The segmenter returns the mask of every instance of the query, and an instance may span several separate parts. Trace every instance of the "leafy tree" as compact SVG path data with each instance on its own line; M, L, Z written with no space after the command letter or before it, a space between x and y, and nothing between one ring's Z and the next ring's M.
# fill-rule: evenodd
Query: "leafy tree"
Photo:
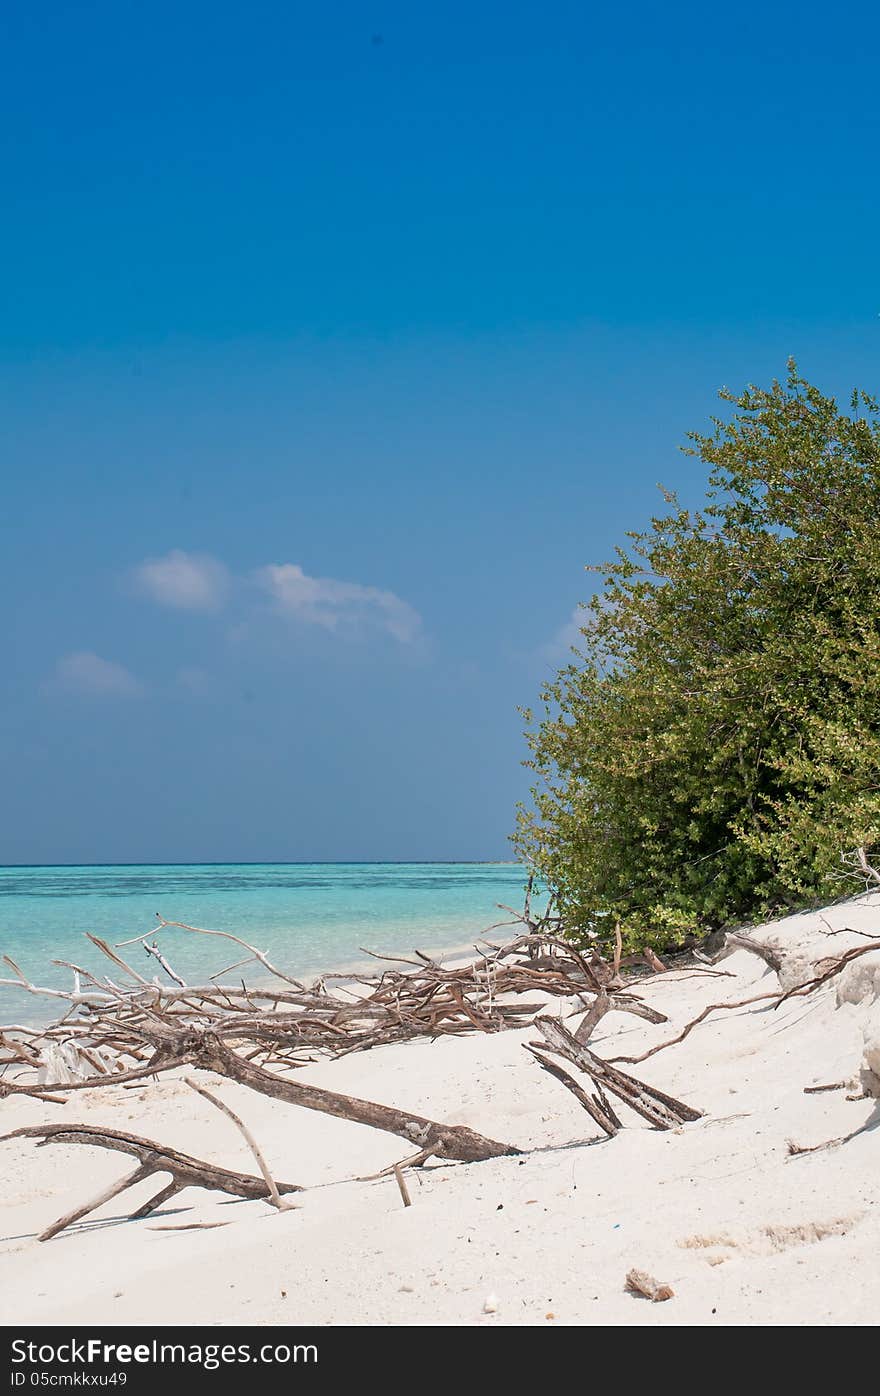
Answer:
M691 434L686 449L710 467L706 504L694 513L664 491L667 510L602 567L604 585L587 605L576 657L544 688L540 721L525 711L535 784L532 806L519 810L517 849L554 892L566 924L575 934L590 927L606 936L617 921L629 946L670 944L697 933L841 893L842 853L880 841L880 412L877 401L857 391L849 415L800 376L792 362L786 383L720 396L733 410L709 435Z

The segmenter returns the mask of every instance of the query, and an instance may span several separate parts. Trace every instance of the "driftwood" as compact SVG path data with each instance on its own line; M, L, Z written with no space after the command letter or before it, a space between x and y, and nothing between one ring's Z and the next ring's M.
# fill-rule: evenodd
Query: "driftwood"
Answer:
M846 952L811 979L800 985L795 986L779 996L777 1007L791 997L803 996L822 986L839 973L852 961L866 954L880 950L880 940L873 940L862 946L855 947Z
M421 1150L414 1155L394 1163L374 1174L360 1176L355 1181L365 1182L378 1180L392 1175L406 1168L420 1167L434 1155L431 1149Z
M656 973L664 973L667 967L651 947L645 947L642 952L645 961L652 970Z
M532 913L530 883L523 914L506 908L525 931L503 945L482 940L471 963L446 966L417 950L412 957L371 956L381 962L377 972L351 976L327 975L308 985L279 970L262 951L227 931L209 931L158 917L158 932L196 934L231 941L245 956L199 984L187 984L156 939L157 930L116 945L88 936L108 964L104 975L65 961L74 983L70 991L36 985L12 958L2 957L14 976L0 983L57 1002L61 1016L45 1027L0 1026L0 1097L21 1094L62 1106L75 1091L115 1085L136 1089L179 1067L208 1071L274 1099L383 1131L407 1141L409 1155L375 1177L394 1177L405 1208L413 1204L403 1171L433 1158L467 1163L520 1153L516 1146L491 1139L464 1125L447 1124L389 1105L310 1085L295 1073L307 1062L410 1040L534 1027L542 1040L523 1044L542 1070L566 1087L609 1140L623 1128L618 1112L620 1101L655 1128L669 1130L702 1117L700 1111L621 1070L618 1063L634 1064L682 1041L712 1014L813 992L859 956L880 948L876 939L816 966L815 978L789 991L764 993L734 1002L710 1004L678 1033L635 1056L604 1060L588 1044L609 1012L626 1012L658 1025L668 1018L638 997L638 978L622 978L630 964L646 964L658 976L668 971L652 951L624 957L618 928L612 963L606 962L587 934L585 949L571 942L559 917ZM212 1189L285 1207L282 1195L301 1190L296 1185L276 1182L249 1128L222 1100L199 1082L185 1078L189 1085L232 1119L257 1159L262 1177L225 1170L138 1136L80 1124L49 1124L18 1129L3 1138L31 1137L45 1143L89 1144L133 1155L137 1167L94 1199L59 1218L39 1238L50 1239L122 1192L158 1172L172 1180L130 1216L142 1219L187 1186ZM149 980L121 955L127 945L140 945L156 975ZM728 940L758 954L776 970L776 951L737 933ZM253 984L231 976L246 965L261 976ZM687 973L726 973L691 964ZM833 1147L852 1136L812 1148Z
M802 1146L791 1140L787 1140L787 1148L789 1157L797 1157L838 1147L849 1142L864 1133L871 1131L877 1127L877 1121L869 1117L867 1121L845 1135L832 1138L812 1146ZM848 1097L849 1100L856 1097Z
M113 946L99 936L87 937L110 965L104 976L67 961L74 985L69 992L33 983L15 961L4 957L15 977L0 982L59 1002L63 1014L47 1027L0 1026L0 1096L22 1094L61 1105L75 1092L100 1086L142 1087L166 1072L186 1067L207 1071L274 1099L390 1133L406 1141L412 1152L377 1177L393 1173L405 1207L412 1204L403 1169L420 1166L430 1158L467 1163L520 1153L515 1145L491 1139L465 1125L447 1124L393 1106L310 1085L294 1073L319 1056L335 1058L383 1044L477 1032L500 1032L534 1025L544 1039L529 1048L542 1069L566 1086L609 1138L623 1127L609 1097L616 1096L654 1125L665 1130L700 1114L601 1060L585 1044L609 1012L627 1012L657 1025L668 1018L644 1002L622 978L622 943L618 933L613 964L606 963L595 947L582 950L564 937L560 918L533 915L529 886L524 914L511 913L527 932L504 944L480 943L473 962L446 967L418 950L409 958L374 956L383 963L378 973L350 976L326 975L309 986L281 971L262 951L229 932L206 930L158 917L158 929L230 940L245 956L200 984L186 984L153 932ZM255 1155L262 1178L221 1169L138 1136L77 1124L28 1127L5 1137L34 1137L42 1142L90 1144L134 1155L138 1167L98 1197L60 1218L41 1237L47 1240L152 1173L167 1172L172 1180L131 1217L142 1218L187 1186L212 1188L285 1206L281 1196L298 1188L276 1182L249 1128L219 1097L189 1076L187 1083L230 1117ZM151 981L123 957L127 945L138 945L158 971ZM541 1016L555 999L564 1017L580 1021L573 1035L560 1019ZM264 976L253 984L229 976L248 964ZM588 1091L559 1063L560 1056L591 1078ZM664 969L656 957L642 957L658 973Z
M880 882L880 872L869 862L865 848L861 846L848 852L841 853L841 863L846 871L838 876L846 880L854 879L863 883L866 890L877 887Z
M611 1059L614 1063L638 1064L659 1052L682 1042L693 1030L713 1013L721 1011L730 1011L770 999L779 1000L779 992L769 991L745 999L708 1005L675 1036L651 1047L640 1054L633 1056L620 1055Z
M188 1076L185 1081L188 1086L212 1104L233 1122L244 1138L255 1158L267 1187L272 1204L279 1210L287 1210L291 1204L284 1202L280 1196L278 1188L269 1169L264 1156L248 1126L224 1101Z
M603 988L596 996L592 1004L574 1033L575 1040L581 1044L585 1044L589 1039L598 1023L610 1009L611 1005L609 996Z
M547 1006L533 995L570 999L572 1015L589 1011L596 996L605 995L603 1011L627 1012L656 1023L666 1016L642 1002L593 951L588 956L554 934L533 930L506 945L478 947L475 962L446 968L420 953L379 974L352 977L326 976L310 987L287 976L254 984L222 982L224 971L206 984L185 985L155 941L143 936L135 940L165 971L170 982L149 981L121 957L103 938L88 937L110 961L118 977L102 977L73 964L74 990L69 992L34 984L12 959L5 960L16 976L0 983L62 1002L68 1011L54 1023L28 1036L28 1030L7 1028L0 1042L0 1068L17 1062L34 1067L55 1043L78 1050L86 1061L97 1051L94 1068L120 1082L142 1080L167 1064L150 1058L149 1030L157 1025L210 1030L263 1064L288 1070L315 1059L316 1054L336 1057L391 1042L473 1032L499 1032L526 1026ZM239 938L213 930L254 953L248 957L264 969L272 965L265 955ZM0 1094L18 1090L7 1076L0 1083ZM45 1092L71 1084L47 1080L40 1084ZM161 928L198 929L160 919Z
M411 1199L407 1185L403 1175L402 1169L400 1164L394 1164L393 1170L398 1186L404 1206L404 1207L411 1207Z
M199 1039L192 1037L189 1044L190 1061L276 1099L379 1129L402 1137L422 1150L428 1149L438 1157L468 1162L520 1153L516 1147L488 1139L467 1127L446 1125L395 1108L309 1085L301 1081L281 1078L240 1056L213 1034L205 1032Z
M701 1118L701 1112L625 1073L601 1059L585 1045L579 1042L556 1018L540 1017L534 1021L550 1051L563 1056L586 1073L601 1090L611 1093L657 1128L667 1130ZM595 1113L589 1106L585 1106L595 1118ZM533 1050L537 1044L530 1044Z
M613 1137L622 1126L604 1094L598 1086L595 1095L590 1096L571 1075L533 1044L525 1044L526 1048L537 1061L542 1068L566 1086L599 1126L609 1137Z
M782 958L776 947L756 940L742 933L734 932L728 932L725 939L726 947L745 949L761 958L773 971L778 973L782 967Z
M828 982L843 970L850 962L866 954L880 950L880 940L874 939L863 945L852 948L829 964L823 961L824 969L809 980L786 991L772 990L740 1000L726 1001L708 1005L675 1036L656 1044L637 1055L620 1055L611 1059L614 1063L638 1064L663 1050L679 1044L699 1025L714 1013L732 1011L764 1001L772 1000L774 1011L790 998L808 995ZM764 955L766 947L745 937L735 937L735 943L747 949L752 949L772 967L778 968L778 958L773 950ZM835 1089L834 1085L829 1087L806 1088L807 1093L824 1089ZM728 943L733 939L729 934Z
M145 940L143 944L143 948L148 955L154 957L169 977L180 986L184 988L186 987L185 981L174 971L159 949L158 945L155 941L151 944Z
M271 975L298 988L302 987L300 981L292 978L272 964L265 954L230 932L196 927L180 922L166 920L157 913L157 922L161 928L172 927L195 934L226 939L249 951L246 959L238 962L229 969L237 968L254 960L258 961ZM148 937L144 936L121 943L120 947L136 943L145 944Z
M78 1123L74 1124L47 1124L20 1128L0 1137L0 1142L17 1138L37 1138L39 1148L49 1144L83 1144L128 1154L139 1160L138 1168L93 1199L61 1217L38 1236L39 1241L48 1240L131 1186L156 1173L170 1173L172 1181L130 1215L130 1220L142 1219L186 1187L198 1187L249 1199L267 1198L269 1191L265 1179L219 1167L139 1136ZM302 1190L299 1185L281 1182L276 1185L279 1193L289 1193Z

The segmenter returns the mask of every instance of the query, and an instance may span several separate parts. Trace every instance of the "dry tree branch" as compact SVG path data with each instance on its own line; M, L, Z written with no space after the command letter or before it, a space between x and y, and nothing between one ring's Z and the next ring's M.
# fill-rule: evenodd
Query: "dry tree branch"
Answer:
M842 971L848 963L870 952L880 950L880 941L875 940L865 945L854 947L845 953L827 969L804 984L793 987L780 996L776 1008L789 999L795 996L803 996L822 985Z
M860 846L856 851L856 855L861 871L867 880L876 884L880 884L880 872L877 871L868 860L864 847Z
M581 1044L586 1044L595 1028L612 1006L611 1000L607 992L603 988L596 996L592 1004L574 1033L575 1040Z
M566 1086L608 1137L614 1137L621 1127L621 1123L605 1100L604 1104L597 1096L590 1097L573 1077L547 1055L539 1050L536 1044L524 1044L526 1048L542 1068Z
M399 1163L392 1166L405 1209L411 1206L411 1198Z
M151 945L145 938L143 944L143 948L147 954L154 957L165 971L168 976L182 988L187 988L185 981L172 968L165 957L161 953L156 942Z
M39 1148L49 1144L78 1144L99 1147L134 1156L139 1162L138 1168L96 1198L66 1214L41 1233L39 1240L48 1240L127 1188L156 1173L170 1173L172 1182L130 1215L131 1220L143 1218L169 1198L187 1187L199 1187L254 1200L266 1198L266 1184L264 1179L240 1173L211 1164L142 1137L86 1124L76 1123L39 1125L20 1128L0 1137L0 1142L20 1138L37 1138ZM285 1193L302 1190L297 1184L279 1183L277 1189Z
M245 949L267 969L275 977L300 989L304 987L300 981L287 975L271 963L266 954L242 939L229 932L202 928L197 927L175 921L167 920L157 913L157 919L161 928L174 927L196 934L220 937L230 940Z
M235 1053L214 1034L205 1032L198 1039L193 1036L190 1060L271 1097L398 1135L426 1150L429 1146L438 1156L468 1162L520 1153L517 1147L488 1139L465 1126L449 1126L391 1107L276 1076Z
M42 1083L38 1086L20 1084L0 1081L0 1096L17 1094L34 1096L40 1098L44 1097L46 1092L69 1092L88 1089L93 1089L97 1086L121 1085L155 1076L159 1073L186 1064L186 1057L174 1058L161 1053L156 1053L146 1066L115 1072L108 1078L90 1078L82 1081ZM65 1097L59 1097L57 1103L66 1103Z
M373 1174L358 1177L353 1181L364 1182L375 1181L389 1176L397 1169L421 1167L431 1158L435 1156L432 1149L424 1149Z
M712 1012L742 1008L763 1000L775 999L779 996L774 990L742 1000L708 1005L698 1016L689 1022L677 1036L655 1045L638 1056L617 1056L610 1059L613 1063L638 1064L659 1052L682 1042L697 1025L701 1024Z
M620 972L623 945L622 944L622 937L619 920L615 924L615 947L612 965L613 977L618 980Z
M775 972L779 972L782 967L782 958L774 947L770 946L738 932L728 932L725 939L725 945L743 949L758 956Z
M535 1026L541 1033L551 1050L567 1058L587 1074L601 1088L611 1092L654 1126L661 1129L672 1129L685 1122L692 1122L702 1117L702 1112L617 1069L582 1044L556 1019L545 1017L535 1019Z
M241 1133L252 1152L266 1183L272 1203L279 1210L286 1210L295 1205L282 1201L278 1188L270 1172L264 1156L251 1132L239 1116L222 1100L190 1077L184 1077L185 1084L211 1103L233 1121Z

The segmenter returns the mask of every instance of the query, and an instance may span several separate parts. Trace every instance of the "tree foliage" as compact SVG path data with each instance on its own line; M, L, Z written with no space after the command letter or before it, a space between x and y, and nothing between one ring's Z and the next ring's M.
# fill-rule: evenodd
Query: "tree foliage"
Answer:
M727 419L714 418L711 435L691 434L686 449L710 468L706 503L695 513L664 492L667 510L602 567L603 586L587 605L576 657L543 689L540 719L527 712L530 765L537 777L531 807L519 809L517 849L554 891L567 926L608 930L619 921L628 945L659 944L840 893L841 853L880 840L880 416L876 400L855 392L848 415L789 366L787 382L720 396L730 405Z

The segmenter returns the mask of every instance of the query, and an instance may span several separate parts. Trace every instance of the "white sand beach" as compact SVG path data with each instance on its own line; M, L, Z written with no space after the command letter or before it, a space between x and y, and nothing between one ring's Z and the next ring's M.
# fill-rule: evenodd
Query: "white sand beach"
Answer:
M876 1323L876 1259L880 1249L880 1200L877 1189L878 1101L858 1094L866 1033L878 1035L880 957L874 952L811 994L712 1015L680 1043L627 1070L706 1113L698 1122L661 1133L621 1106L624 1130L606 1141L569 1092L539 1069L521 1045L537 1035L531 1029L388 1046L304 1068L305 1080L463 1125L519 1146L522 1155L469 1164L433 1163L406 1174L413 1204L405 1209L394 1177L355 1182L405 1156L406 1146L396 1137L251 1093L222 1079L200 1074L249 1124L276 1175L305 1186L289 1212L191 1189L142 1222L122 1218L157 1189L154 1178L48 1243L34 1239L42 1228L128 1171L131 1161L98 1149L15 1140L0 1144L3 1173L0 1270L3 1323L427 1325L842 1325ZM62 1107L19 1096L0 1102L3 1131L48 1120L110 1125L251 1173L254 1161L233 1124L176 1078L137 1088L107 1087L79 1092ZM716 966L732 977L677 970L640 983L639 994L670 1018L658 1026L618 1012L606 1015L590 1042L600 1056L634 1055L674 1035L707 1005L778 989L778 976L753 954L739 949ZM880 894L782 920L751 934L803 953L805 965L860 943L856 931L880 937ZM672 1286L674 1297L656 1304L625 1291L625 1276L633 1266ZM840 1146L791 1157L789 1140L806 1148L861 1128L866 1130ZM805 1087L839 1082L849 1087L805 1095Z

